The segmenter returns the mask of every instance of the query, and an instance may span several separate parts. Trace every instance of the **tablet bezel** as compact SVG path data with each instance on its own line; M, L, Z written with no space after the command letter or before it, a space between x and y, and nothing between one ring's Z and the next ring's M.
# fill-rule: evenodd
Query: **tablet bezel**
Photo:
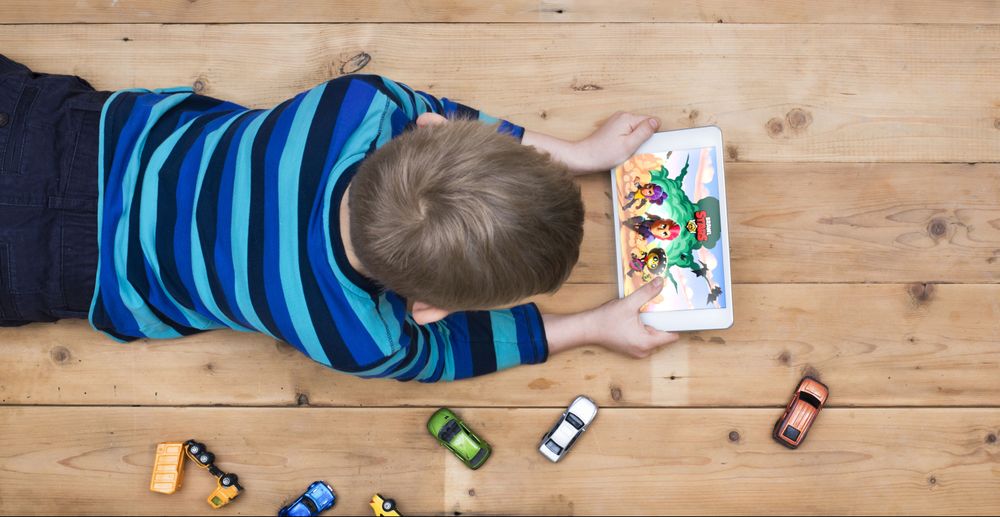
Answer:
M720 203L721 228L723 232L720 240L723 247L724 287L726 293L727 307L716 309L699 309L653 312L643 312L640 317L644 323L660 330L679 331L722 329L730 328L734 321L730 259L728 212L723 154L724 150L721 130L716 125L656 133L639 147L634 154L661 152L677 149L686 149L715 147L716 165ZM624 297L624 290L621 243L621 231L619 195L614 169L611 170L613 207L615 227L616 273L618 284L619 298ZM664 289L671 288L671 284L665 281Z

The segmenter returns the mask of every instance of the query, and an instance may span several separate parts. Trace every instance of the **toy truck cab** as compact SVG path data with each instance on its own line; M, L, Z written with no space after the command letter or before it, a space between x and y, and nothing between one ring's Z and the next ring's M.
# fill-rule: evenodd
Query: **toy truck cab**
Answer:
M215 455L207 450L204 444L189 439L183 444L185 453L198 467L206 469L217 478L217 486L206 500L215 510L227 504L241 493L243 488L238 482L238 475L231 473L226 473L214 465Z
M379 494L375 494L370 502L370 505L376 517L400 517L401 515L398 511L396 503L393 499L385 498Z
M829 395L828 387L812 377L804 377L796 389L782 417L777 421L772 435L775 440L788 448L795 449L801 444L814 421L825 404Z

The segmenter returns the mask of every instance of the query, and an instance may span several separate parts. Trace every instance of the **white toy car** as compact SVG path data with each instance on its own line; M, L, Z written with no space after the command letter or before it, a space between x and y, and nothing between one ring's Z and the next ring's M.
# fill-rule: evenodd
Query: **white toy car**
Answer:
M590 399L584 396L578 396L570 405L566 412L564 412L553 428L543 436L539 450L543 455L553 462L558 462L593 421L596 416L598 409L597 405Z

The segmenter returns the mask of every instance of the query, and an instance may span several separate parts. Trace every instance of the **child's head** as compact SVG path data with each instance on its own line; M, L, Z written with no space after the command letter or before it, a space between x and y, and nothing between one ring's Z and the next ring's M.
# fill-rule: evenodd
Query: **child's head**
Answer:
M363 162L349 190L350 238L354 251L367 273L384 286L413 301L446 311L493 308L512 304L532 295L554 291L565 281L578 258L583 232L584 211L580 191L565 166L478 121L455 120L417 128L390 141Z

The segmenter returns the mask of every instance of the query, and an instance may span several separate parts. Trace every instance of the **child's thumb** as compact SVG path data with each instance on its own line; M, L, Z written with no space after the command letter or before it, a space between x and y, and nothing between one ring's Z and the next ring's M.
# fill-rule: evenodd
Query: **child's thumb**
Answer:
M629 297L629 301L634 305L637 310L660 294L663 287L663 279L660 277L655 277L653 280L634 292Z

